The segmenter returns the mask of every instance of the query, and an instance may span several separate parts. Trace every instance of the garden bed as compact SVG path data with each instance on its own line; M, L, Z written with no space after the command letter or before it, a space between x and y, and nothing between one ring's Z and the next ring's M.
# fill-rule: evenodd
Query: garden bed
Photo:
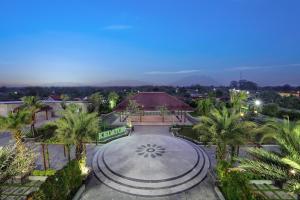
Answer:
M179 136L183 136L184 138L188 138L194 141L198 141L199 143L199 140L198 135L196 130L193 130L193 126L178 126L180 125L173 127L175 128L180 128L177 133L178 133Z

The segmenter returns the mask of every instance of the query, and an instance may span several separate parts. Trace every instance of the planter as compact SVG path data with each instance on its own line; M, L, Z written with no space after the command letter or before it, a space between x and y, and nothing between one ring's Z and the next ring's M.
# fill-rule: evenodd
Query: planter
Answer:
M84 194L85 189L85 185L83 184L78 190L72 199L73 200L80 200L81 199L83 192Z
M29 176L31 173L32 172L28 172L20 175L15 176L8 180L9 183L23 184L29 181Z
M41 139L42 135L32 138L26 137L24 139L25 142L35 142L40 139Z
M219 200L226 200L219 188L220 187L216 186L215 185L214 190Z
M182 128L178 128L172 127L170 128L170 132L174 132L173 133L175 132L176 133Z
M32 181L40 181L45 182L48 177L49 176L29 176L28 179Z
M275 183L271 180L250 180L251 185L252 184L255 184L260 185L261 184L265 184L270 185Z

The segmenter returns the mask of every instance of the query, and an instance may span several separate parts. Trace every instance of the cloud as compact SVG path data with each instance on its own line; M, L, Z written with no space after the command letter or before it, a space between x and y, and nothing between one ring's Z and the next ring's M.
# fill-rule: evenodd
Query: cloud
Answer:
M158 75L163 74L161 75L166 74L187 74L191 73L200 72L200 70L180 70L178 71L155 71L145 72L145 74L152 75Z
M130 29L133 27L129 25L124 25L118 24L120 25L110 25L103 28L105 30L125 30Z
M243 66L228 68L225 70L230 71L239 71L250 70L267 69L277 68L288 67L300 67L300 64L294 63L296 64L292 64L278 65L269 65L253 66Z

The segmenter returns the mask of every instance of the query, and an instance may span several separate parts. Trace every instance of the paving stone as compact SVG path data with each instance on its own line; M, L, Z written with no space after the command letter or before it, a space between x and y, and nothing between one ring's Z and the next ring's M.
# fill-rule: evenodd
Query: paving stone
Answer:
M292 195L290 194L285 191L276 191L277 194L283 199L297 199Z
M12 194L16 189L17 191L17 188L12 186L11 188L10 186L8 187L4 190L3 191L4 194Z
M14 191L15 196L16 195L22 195L30 188L26 187L20 187L18 188Z
M270 199L274 200L281 199L276 195L277 194L272 191L263 191L264 194Z
M16 196L8 196L4 199L7 200L16 200L20 197Z

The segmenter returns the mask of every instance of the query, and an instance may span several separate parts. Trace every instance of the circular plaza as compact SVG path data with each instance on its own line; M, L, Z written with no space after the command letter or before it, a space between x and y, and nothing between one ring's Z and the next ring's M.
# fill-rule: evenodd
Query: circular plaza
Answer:
M93 190L86 192L83 199L89 199L96 196L97 190L104 186L119 193L142 197L164 197L184 192L189 190L200 184L206 178L210 164L208 157L202 148L186 140L170 136L146 134L144 135L137 135L121 138L107 144L98 149L93 159L92 166L94 172L93 183Z

